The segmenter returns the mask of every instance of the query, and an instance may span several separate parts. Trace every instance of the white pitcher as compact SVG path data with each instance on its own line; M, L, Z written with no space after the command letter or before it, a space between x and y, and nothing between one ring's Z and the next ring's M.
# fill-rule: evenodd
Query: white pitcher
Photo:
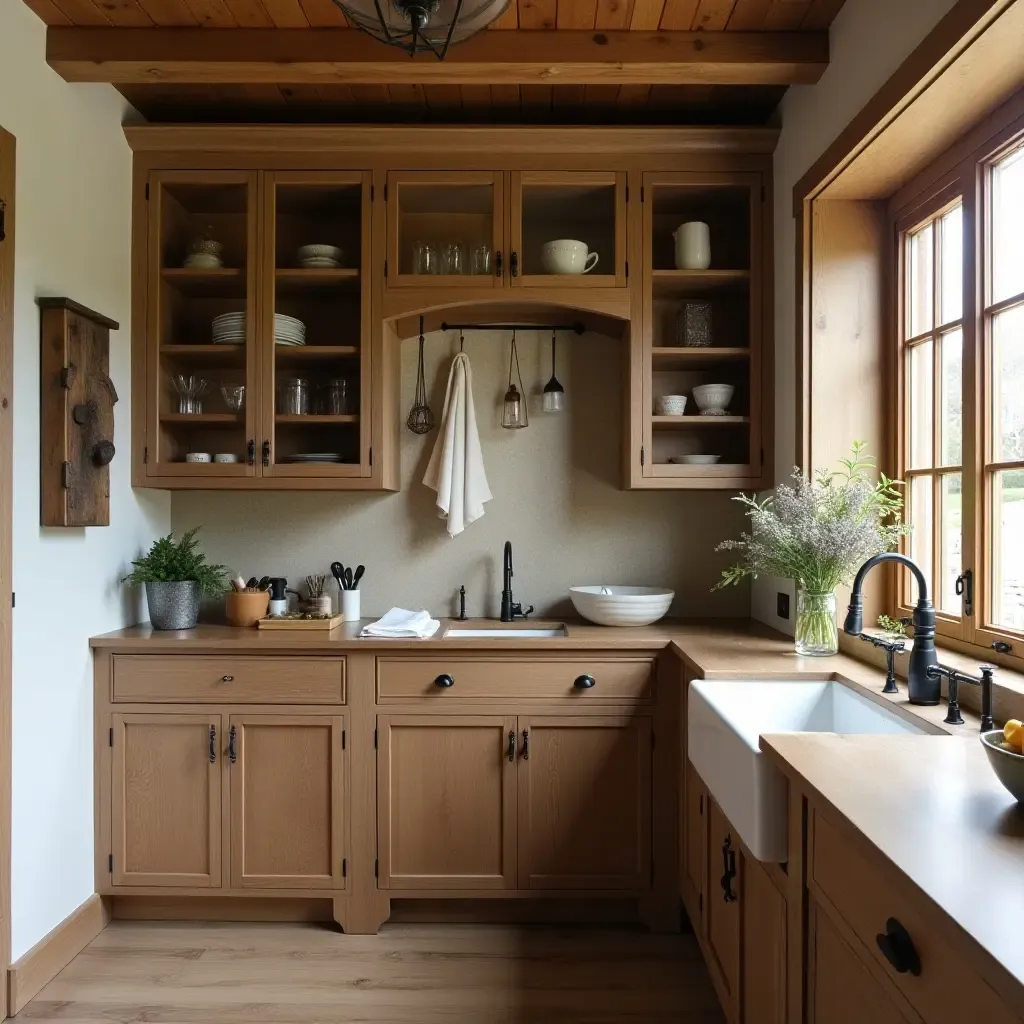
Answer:
M707 223L696 221L682 223L673 233L675 244L675 263L677 269L698 270L709 269L711 262L710 229Z

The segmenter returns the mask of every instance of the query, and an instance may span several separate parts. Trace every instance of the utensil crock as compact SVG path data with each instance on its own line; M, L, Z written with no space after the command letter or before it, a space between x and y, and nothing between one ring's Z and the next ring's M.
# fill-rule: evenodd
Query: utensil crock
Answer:
M267 616L269 601L269 592L264 590L257 593L237 592L228 592L225 596L225 616L228 624L240 627L251 627L256 626L259 620Z
M361 592L357 590L340 590L340 609L344 622L358 621L361 617Z

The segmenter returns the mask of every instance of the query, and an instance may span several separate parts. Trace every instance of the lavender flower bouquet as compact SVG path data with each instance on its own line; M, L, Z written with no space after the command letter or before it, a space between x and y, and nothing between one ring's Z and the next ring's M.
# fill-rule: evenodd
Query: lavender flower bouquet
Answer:
M752 529L738 540L725 541L716 549L742 551L741 561L726 569L716 589L764 574L796 580L798 588L795 646L800 654L833 655L838 649L834 591L839 585L849 583L862 563L876 554L894 549L910 528L901 521L903 502L899 483L880 473L874 482L875 463L863 442L854 442L851 458L841 460L841 468L835 471L819 471L811 480L794 469L792 485L781 484L763 500L741 494L735 499L746 506Z

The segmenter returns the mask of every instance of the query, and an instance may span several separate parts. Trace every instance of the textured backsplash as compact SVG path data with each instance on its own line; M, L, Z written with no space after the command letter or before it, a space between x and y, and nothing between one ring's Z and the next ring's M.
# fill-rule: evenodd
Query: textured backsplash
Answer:
M633 492L621 490L622 401L623 397L621 342L599 335L559 336L557 376L566 390L566 409L558 416L540 412L540 393L550 374L550 338L526 331L519 336L520 364L530 403L530 426L522 431L500 428L501 402L508 381L509 335L472 333L467 339L483 453L493 498L484 516L453 540L436 514L435 494L421 482L438 430L421 437L401 428L402 490L396 494L177 492L172 497L172 525L176 532L201 524L201 543L211 558L245 575L285 575L294 585L307 573L328 573L331 561L367 565L362 587L362 615L375 617L395 605L447 615L455 611L458 587L466 585L468 614L498 616L500 598L502 546L506 538L514 544L516 599L550 615L570 614L569 585L610 584L666 586L676 590L675 615L746 616L750 608L749 588L709 593L729 555L713 551L720 539L737 536L745 524L741 509L728 492ZM450 361L459 343L451 334L434 333L425 340L429 400L439 423ZM402 342L402 417L407 415L415 390L417 341L413 337Z

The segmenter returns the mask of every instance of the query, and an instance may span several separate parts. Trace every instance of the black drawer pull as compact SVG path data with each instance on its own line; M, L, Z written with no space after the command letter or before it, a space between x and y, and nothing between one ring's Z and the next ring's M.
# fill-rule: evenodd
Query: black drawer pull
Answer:
M237 759L236 740L236 725L231 725L229 732L228 756L231 764L235 764Z
M522 755L523 760L529 760L529 730L524 729L522 733L523 738Z
M918 977L921 973L921 962L910 935L897 919L889 918L886 922L886 933L876 935L876 943L885 958L897 973L909 973Z
M732 884L737 875L735 851L732 847L731 834L725 838L722 848L724 873L720 883L724 894L724 902L728 903L736 901L737 897L732 888Z
M590 675L585 674L577 677L574 682L574 687L579 690L588 689L593 688L596 684L596 680Z
M229 683L234 681L234 675L225 675L220 679L224 683Z
M454 680L452 676L448 674L441 674L435 678L434 685L440 688L450 688L454 686Z
M507 755L509 762L514 762L515 758L515 732L511 730L508 733L508 742Z
M216 728L214 725L210 725L209 730L209 761L211 764L216 763Z

